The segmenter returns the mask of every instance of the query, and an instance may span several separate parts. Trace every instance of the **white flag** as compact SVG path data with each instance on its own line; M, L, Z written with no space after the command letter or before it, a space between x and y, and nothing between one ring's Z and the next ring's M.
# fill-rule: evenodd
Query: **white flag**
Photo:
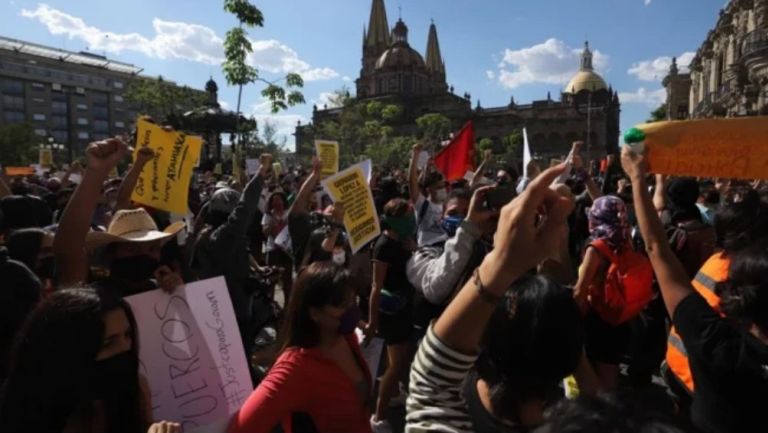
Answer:
M523 178L526 179L528 178L528 166L532 159L530 149L526 128L523 128L524 147L523 152Z

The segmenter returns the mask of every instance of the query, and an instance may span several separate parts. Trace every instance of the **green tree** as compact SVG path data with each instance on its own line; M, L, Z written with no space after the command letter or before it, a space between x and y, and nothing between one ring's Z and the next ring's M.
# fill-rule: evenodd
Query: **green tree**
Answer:
M389 104L384 107L381 112L381 116L384 121L388 123L393 123L397 122L400 118L402 114L402 107L398 105L393 104Z
M522 131L516 130L510 134L502 139L502 144L504 145L506 153L516 159L520 151L521 147L523 144L523 138Z
M126 100L136 106L141 114L149 115L159 122L166 123L173 117L200 105L206 102L206 94L193 90L186 86L180 87L166 81L160 75L157 79L138 78L130 82L125 95Z
M294 106L305 102L304 97L299 89L303 87L304 82L301 76L295 73L290 73L279 79L270 81L260 77L258 70L247 63L247 56L254 51L245 28L263 27L264 19L262 12L247 0L224 0L224 10L237 18L239 24L227 32L224 43L225 59L221 66L226 80L229 85L238 86L238 96L236 113L240 114L243 87L254 82L263 82L266 86L260 94L271 102L271 111L275 113L290 106ZM281 86L284 81L285 87Z
M418 127L426 144L434 149L437 149L440 143L451 132L451 124L450 119L443 115L438 113L428 113L416 119L416 124Z
M477 143L477 148L479 149L481 154L486 150L491 149L489 150L493 150L494 146L494 145L493 141L489 138L481 138Z
M667 120L667 105L663 103L657 109L653 110L650 114L651 117L646 121L649 123L654 122L663 121Z
M11 124L0 127L0 163L4 166L25 166L37 162L38 157L39 145L43 139L34 135L32 125L26 124Z

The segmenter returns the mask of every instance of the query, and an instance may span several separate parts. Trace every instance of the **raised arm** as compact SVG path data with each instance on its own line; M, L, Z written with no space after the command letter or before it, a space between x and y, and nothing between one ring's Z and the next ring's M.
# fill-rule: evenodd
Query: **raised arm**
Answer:
M340 201L335 203L333 213L330 219L334 226L329 231L325 237L321 245L322 249L327 252L333 252L338 236L340 232L340 228L343 222L345 211L343 203Z
M267 179L272 169L271 156L262 159L268 163L263 163L258 174L251 179L243 190L240 200L225 223L217 229L221 235L216 237L218 242L230 242L232 238L245 237L252 224L254 216L258 209L258 205L265 179Z
M417 143L413 146L409 170L409 193L411 202L415 204L417 202L420 195L418 165L418 159L422 149L421 143Z
M653 203L655 208L658 213L662 212L666 207L665 197L666 185L666 176L659 174L655 176L656 182L653 198Z
M483 176L484 171L490 162L492 158L492 150L487 148L484 152L483 160L476 170L473 175L472 181L470 183L470 189L473 189L478 186L480 180Z
M312 160L312 172L302 185L289 211L289 217L305 214L308 212L308 208L309 200L320 178L321 163L319 158L315 156Z
M131 196L141 173L146 163L153 159L155 155L153 150L147 146L139 150L135 161L131 168L119 186L117 196L117 200L114 211L117 212L117 211L130 208L131 204Z
M632 183L633 196L636 215L641 233L645 242L646 249L659 283L664 301L669 315L673 318L677 306L680 302L694 291L684 268L671 249L668 239L649 192L646 180L647 166L643 155L634 152L625 146L622 152L621 162Z
M82 181L73 194L62 215L54 241L54 251L59 272L59 286L68 286L83 282L87 279L88 267L88 261L85 246L85 239L90 227L90 222L100 197L103 183L109 173L125 156L128 151L128 146L121 140L117 138L112 138L102 141L91 143L86 151L88 166L84 173Z

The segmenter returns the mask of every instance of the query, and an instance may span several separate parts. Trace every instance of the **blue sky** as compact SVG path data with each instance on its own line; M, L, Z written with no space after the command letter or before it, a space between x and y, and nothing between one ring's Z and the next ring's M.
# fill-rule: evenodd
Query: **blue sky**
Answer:
M385 0L390 26L397 20L399 7L409 30L409 42L424 54L430 19L435 21L449 81L459 94L467 91L485 107L507 105L512 95L519 104L545 98L549 90L555 99L578 66L578 55L587 37L595 53L595 65L604 78L619 92L622 105L622 130L645 120L666 96L660 84L672 56L679 56L684 67L713 26L724 0ZM236 24L222 9L220 0L135 0L124 2L101 0L52 0L45 3L26 0L0 0L0 35L77 51L88 49L144 68L146 74L163 76L182 84L202 88L210 74L219 84L221 100L231 109L236 105L237 89L227 87L220 70L221 42L227 30ZM276 78L287 72L302 72L306 81L304 92L308 104L271 116L256 84L244 90L243 111L260 119L271 119L292 145L290 134L297 121L310 121L313 102L322 105L330 92L347 85L352 91L360 68L362 31L370 12L371 0L252 0L265 14L265 27L249 31L256 50L251 59L265 78Z

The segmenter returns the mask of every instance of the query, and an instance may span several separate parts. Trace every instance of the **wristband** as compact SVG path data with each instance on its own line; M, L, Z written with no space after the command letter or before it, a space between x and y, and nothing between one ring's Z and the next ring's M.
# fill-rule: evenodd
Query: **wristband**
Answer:
M486 289L481 280L479 271L479 267L474 270L474 284L476 285L480 298L484 301L491 304L495 304L499 302L504 296L499 296L492 293Z

